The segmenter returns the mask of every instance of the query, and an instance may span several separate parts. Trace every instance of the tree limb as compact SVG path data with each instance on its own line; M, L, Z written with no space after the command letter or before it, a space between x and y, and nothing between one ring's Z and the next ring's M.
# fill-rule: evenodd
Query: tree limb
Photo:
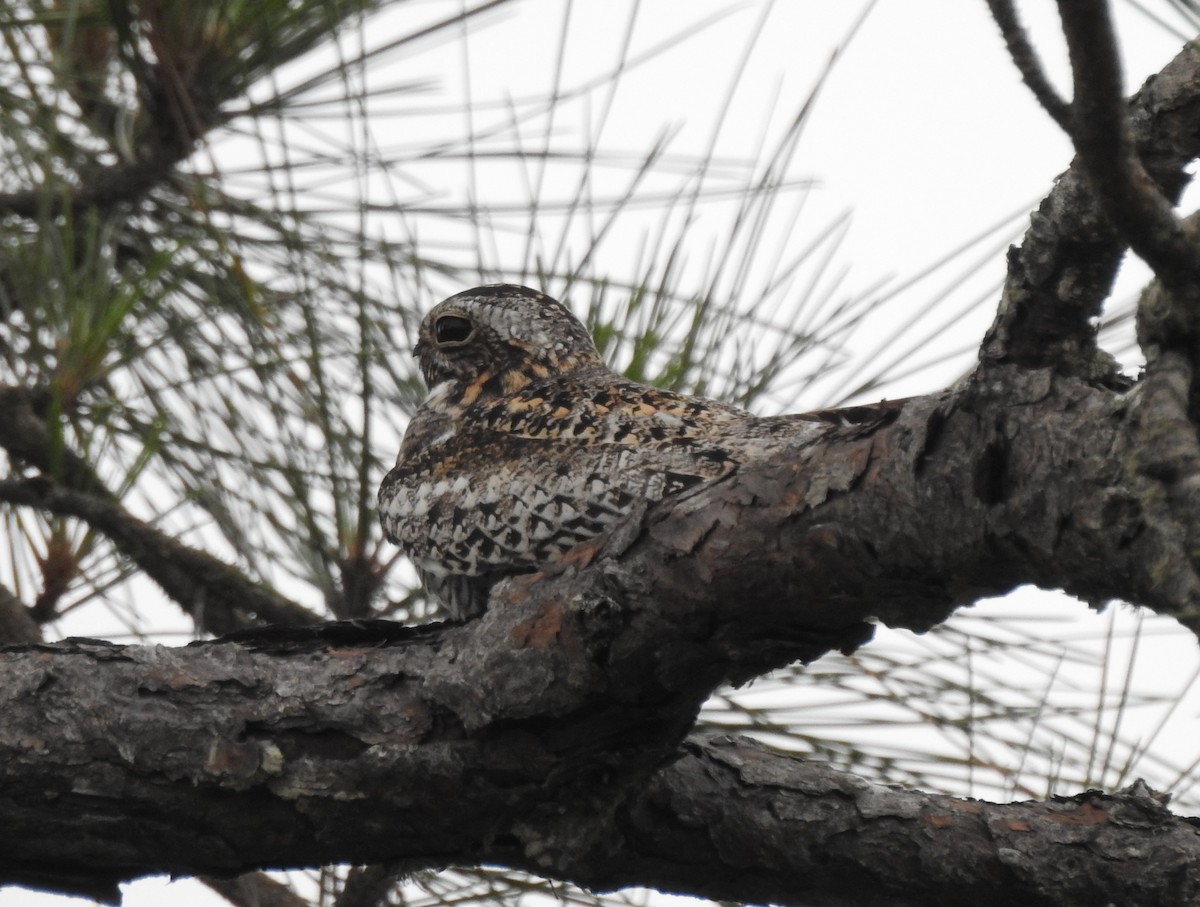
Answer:
M1109 293L1127 243L1105 214L1080 155L1057 182L1033 216L1022 244L1010 251L1008 273L998 314L981 347L982 365L1015 364L1033 368L1053 367L1060 373L1095 379L1098 368L1095 322ZM1189 45L1158 74L1150 79L1129 103L1129 123L1139 159L1167 201L1175 201L1190 178L1184 168L1200 151L1200 95L1195 88L1200 77L1200 51Z
M135 204L170 175L172 168L187 155L182 150L176 159L150 162L140 160L98 168L84 175L82 185L75 189L57 193L48 192L44 186L0 194L0 216L6 215L32 219L40 216L59 217L90 208L107 209L119 204Z
M8 644L41 642L43 638L39 624L34 618L30 609L8 588L0 583L0 645Z
M293 892L290 887L273 879L265 873L252 872L229 878L206 876L201 879L204 884L237 907L312 907L311 903Z
M1074 85L1070 134L1083 165L1108 217L1113 221L1131 247L1171 286L1193 285L1198 275L1195 263L1200 246L1174 215L1173 202L1164 196L1138 157L1124 96L1119 52L1107 2L1094 0L1059 0L1058 5L1071 61Z
M1069 133L1071 126L1071 114L1070 105L1060 97L1046 76L1035 51L1029 42L1012 0L987 0L990 11L1004 38L1009 54L1027 86L1044 109L1059 126Z
M75 517L105 535L195 621L199 631L218 634L265 623L297 627L319 621L319 616L252 580L236 568L206 552L187 545L134 516L115 500L85 492L68 490L42 478L0 480L0 501L15 505L32 507L55 515Z
M514 620L414 630L385 625L331 626L321 633L205 643L174 650L79 641L0 652L0 880L114 900L118 882L149 872L237 874L250 867L386 861L405 871L453 864L499 863L604 889L638 884L710 897L794 904L897 904L972 902L979 905L1093 903L1187 905L1200 893L1200 833L1145 790L997 806L887 787L734 739L669 741L682 728L674 695L654 700L653 666L634 677L596 661L596 613L556 614L519 607ZM479 697L457 668L502 630L512 687L505 713L489 719L460 704ZM546 668L574 687L566 692L532 681ZM655 718L670 717L671 734L653 731ZM53 841L53 852L39 852L38 841Z
M354 867L347 872L345 882L332 907L384 907L390 903L388 896L401 881L402 874L386 865L378 864L369 866Z
M1009 370L945 394L905 401L891 422L806 428L797 449L650 510L640 523L575 552L557 569L500 584L485 615L464 625L335 624L308 630L264 629L176 650L80 641L0 651L0 880L111 898L117 882L154 872L232 875L264 867L383 862L402 872L454 864L501 864L602 888L638 883L714 897L747 896L781 902L858 903L869 881L882 904L911 905L899 882L924 873L931 900L1058 903L1108 885L1115 903L1189 903L1200 863L1194 830L1138 798L991 808L880 788L817 768L773 768L761 784L745 766L759 757L725 754L688 769L698 750L678 749L713 687L866 641L870 617L920 630L943 619L958 605L1029 582L1065 589L1096 603L1123 596L1199 627L1200 585L1187 532L1200 518L1187 496L1163 492L1182 480L1141 453L1155 448L1161 403L1150 382L1124 395L1046 371ZM676 845L716 858L681 864ZM775 874L759 871L765 853L784 856Z
M689 740L636 797L623 824L623 848L613 853L606 868L614 879L643 876L652 887L742 902L853 905L971 904L980 907L1022 905L1056 907L1067 904L1188 905L1200 898L1200 829L1190 821L1172 816L1159 798L1141 784L1114 796L1098 792L1002 805L929 794L869 782L828 767L769 752L745 738L704 740ZM595 886L607 887L600 874Z

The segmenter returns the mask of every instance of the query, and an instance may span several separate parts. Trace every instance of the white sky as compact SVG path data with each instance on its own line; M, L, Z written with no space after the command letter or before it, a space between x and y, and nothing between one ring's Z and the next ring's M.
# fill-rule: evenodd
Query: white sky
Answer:
M797 159L803 172L820 180L805 223L821 224L852 208L854 218L841 253L862 286L887 275L910 275L1018 209L1035 205L1070 159L1069 144L1020 83L982 0L882 0L836 67L807 126ZM679 48L625 78L604 131L611 144L643 151L666 124L680 127L672 148L702 153L711 136L713 104L727 92L730 74L758 20L763 3L745 2L717 27L688 39ZM720 154L743 155L754 153L773 98L792 110L806 94L862 4L821 0L780 0L773 7L742 76L734 106L717 146ZM563 5L559 0L530 0L486 30L474 25L470 50L471 82L477 96L542 92L554 65ZM627 18L624 2L575 0L563 81L568 86L611 65ZM1175 55L1181 41L1118 2L1129 91ZM696 21L730 6L723 0L643 0L634 47L648 47L683 28L682 14ZM127 887L126 905L160 905L167 897L181 904L224 904L196 883L150 880ZM1023 4L1038 45L1046 49L1048 69L1061 76L1065 71L1051 0ZM417 72L440 60L445 69L442 89L452 98L462 85L459 47L441 44L416 58ZM44 907L77 902L13 889L0 892L0 907ZM956 342L972 344L992 317L991 298L960 326ZM939 374L922 374L896 393L930 391L953 377L961 361ZM402 15L438 19L457 8L457 3L427 3L402 6ZM982 288L1003 275L1003 255L988 255L975 278ZM481 196L503 198L512 186L480 186Z

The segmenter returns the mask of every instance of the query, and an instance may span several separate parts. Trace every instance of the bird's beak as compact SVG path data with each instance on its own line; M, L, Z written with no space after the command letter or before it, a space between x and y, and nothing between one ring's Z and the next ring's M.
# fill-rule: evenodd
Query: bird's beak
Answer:
M412 351L413 358L419 358L426 348L426 344L422 340L418 340L414 345Z

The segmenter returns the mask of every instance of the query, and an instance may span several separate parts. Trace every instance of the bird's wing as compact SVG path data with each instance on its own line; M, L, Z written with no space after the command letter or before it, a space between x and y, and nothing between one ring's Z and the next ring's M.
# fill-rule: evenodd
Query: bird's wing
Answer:
M476 574L498 565L535 565L552 560L580 542L596 536L644 501L655 501L731 471L736 464L722 447L709 445L671 445L653 449L583 440L527 438L486 431L460 432L447 442L413 452L388 473L380 489L380 508L385 530L419 566L448 573Z
M755 421L750 413L727 404L667 391L619 379L606 372L594 379L585 375L569 381L557 378L531 382L511 395L475 406L468 413L467 421L510 436L532 439L552 439L635 446L697 442L714 442Z

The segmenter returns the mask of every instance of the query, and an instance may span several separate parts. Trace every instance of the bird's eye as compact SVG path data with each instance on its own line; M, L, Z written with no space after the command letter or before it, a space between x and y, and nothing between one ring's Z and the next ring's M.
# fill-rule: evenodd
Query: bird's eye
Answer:
M437 319L435 326L435 334L436 342L440 345L449 344L454 345L466 342L473 333L473 324L466 318L455 315L445 315Z

